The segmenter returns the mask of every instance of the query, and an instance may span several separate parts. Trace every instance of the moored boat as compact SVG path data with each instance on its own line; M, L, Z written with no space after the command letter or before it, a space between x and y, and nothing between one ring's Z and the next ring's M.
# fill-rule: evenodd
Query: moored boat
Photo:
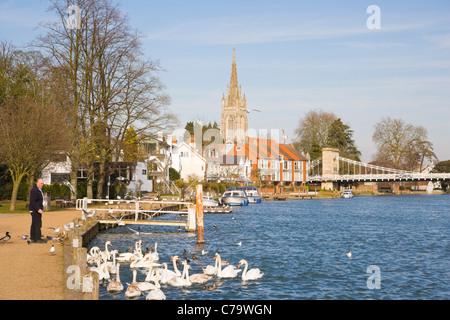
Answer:
M348 190L344 190L341 196L341 198L353 198L354 196L353 192L351 190L347 189Z
M219 204L217 200L215 200L213 196L203 196L203 206L206 207L214 207L219 206Z
M244 191L245 195L246 195L250 205L251 204L261 203L262 200L257 187L231 187L227 189L227 191L231 191L238 190Z
M231 191L227 191L223 193L222 200L221 200L223 205L234 206L245 206L249 204L249 201L244 191L240 190L235 190Z

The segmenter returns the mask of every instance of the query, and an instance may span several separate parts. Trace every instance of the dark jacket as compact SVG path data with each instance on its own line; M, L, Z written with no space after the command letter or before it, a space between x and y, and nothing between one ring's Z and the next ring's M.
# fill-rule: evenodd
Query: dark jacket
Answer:
M31 211L38 212L39 209L44 210L43 201L43 196L41 192L37 186L34 186L31 191L30 193L30 197L29 210Z

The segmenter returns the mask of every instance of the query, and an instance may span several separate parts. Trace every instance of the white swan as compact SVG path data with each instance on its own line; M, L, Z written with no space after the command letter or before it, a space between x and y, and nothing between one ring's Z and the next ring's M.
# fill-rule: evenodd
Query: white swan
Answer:
M165 268L161 271L160 272L161 277L160 279L161 283L165 284L172 278L177 276L175 272L171 270L168 269L168 265L165 262L161 265Z
M218 267L218 261L214 256L215 261L215 265L213 266L209 265L208 264L206 268L203 268L203 272L204 274L214 276L212 275L217 275L218 270L217 265Z
M149 261L150 259L149 271L144 282L138 282L138 286L141 291L148 291L156 288L155 284L150 283L150 281L154 281L153 274L153 261L150 257Z
M103 253L106 254L107 261L108 260L112 259L111 258L111 254L109 250L108 249L109 244L111 246L113 246L111 242L109 240L105 242L105 251L104 249Z
M192 284L189 279L189 276L188 269L192 268L186 263L188 262L184 261L181 263L184 265L183 272L181 276L182 277L175 277L171 278L168 282L169 285L180 287L181 286L189 286Z
M141 294L141 292L137 284L136 280L136 276L137 272L135 268L133 268L133 282L130 284L129 284L125 293L125 296L128 298L136 298L140 296Z
M180 260L178 256L173 256L172 259L174 270L174 271L176 275L176 276L180 277L181 276L181 272L178 269L176 264L178 260Z
M87 255L87 263L91 264L95 263L96 260L99 255L100 249L99 247L95 246L96 247L92 247Z
M115 293L120 292L124 289L123 285L120 281L120 277L119 272L120 263L117 263L116 268L116 280L110 280L110 281L107 287L107 291L111 293Z
M247 271L248 267L248 262L245 260L243 259L239 261L238 269L241 265L245 265L244 272L243 270L242 276L242 280L254 280L258 279L262 277L264 273L261 272L259 268L253 268Z
M150 291L146 297L146 300L166 300L166 296L165 295L160 289L159 278L160 280L160 274L159 269L156 269L155 272L155 282L156 288Z
M353 257L352 256L351 249L347 254L346 252L346 256L349 258Z
M218 259L218 269L217 276L220 278L232 278L236 277L241 270L240 269L236 269L234 266L230 265L225 268L222 271L221 266L222 266L221 262L221 258L219 254L217 253L216 252L215 258Z
M97 272L99 275L99 281L101 281L104 279L110 279L110 276L108 270L106 261L102 262L102 260L100 256L96 258L97 267L90 267L89 270L92 271Z
M157 251L157 244L158 246L157 242L155 242L154 251L148 254L153 258L154 261L158 261L159 259L159 255Z
M135 250L134 248L133 252L126 252L119 254L119 255L116 259L121 262L128 262L131 258L133 255L137 256L141 258L143 258L143 255L141 249L141 244L142 240L140 240L135 242ZM130 249L132 249L131 246Z
M117 264L116 260L116 256L118 252L118 250L114 250L111 252L112 260L113 261L108 261L107 264L108 272L111 274L116 274L116 268Z

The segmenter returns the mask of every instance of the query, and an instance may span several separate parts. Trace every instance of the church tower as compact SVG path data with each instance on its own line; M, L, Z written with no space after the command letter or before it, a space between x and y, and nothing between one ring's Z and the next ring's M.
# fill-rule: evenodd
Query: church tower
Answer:
M245 93L242 98L241 88L238 84L237 70L236 63L235 50L233 47L233 55L231 75L230 83L227 87L227 96L223 95L222 102L222 110L220 128L221 134L225 143L228 141L243 143L246 139L248 127L247 111Z

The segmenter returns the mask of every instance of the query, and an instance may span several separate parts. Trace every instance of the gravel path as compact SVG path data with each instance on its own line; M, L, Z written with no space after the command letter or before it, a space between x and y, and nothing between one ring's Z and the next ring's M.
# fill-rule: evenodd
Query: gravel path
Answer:
M3 237L8 230L12 238L6 243L0 243L0 300L60 300L64 299L64 291L63 248L61 244L49 240L46 244L29 244L18 236L23 235L29 235L31 220L31 214L0 214L0 237ZM74 210L69 210L65 211L53 211L43 214L42 225L41 231L44 236L54 236L55 232L48 227L61 227L76 218L81 216L81 212ZM50 250L53 243L56 249L55 254L51 254Z

